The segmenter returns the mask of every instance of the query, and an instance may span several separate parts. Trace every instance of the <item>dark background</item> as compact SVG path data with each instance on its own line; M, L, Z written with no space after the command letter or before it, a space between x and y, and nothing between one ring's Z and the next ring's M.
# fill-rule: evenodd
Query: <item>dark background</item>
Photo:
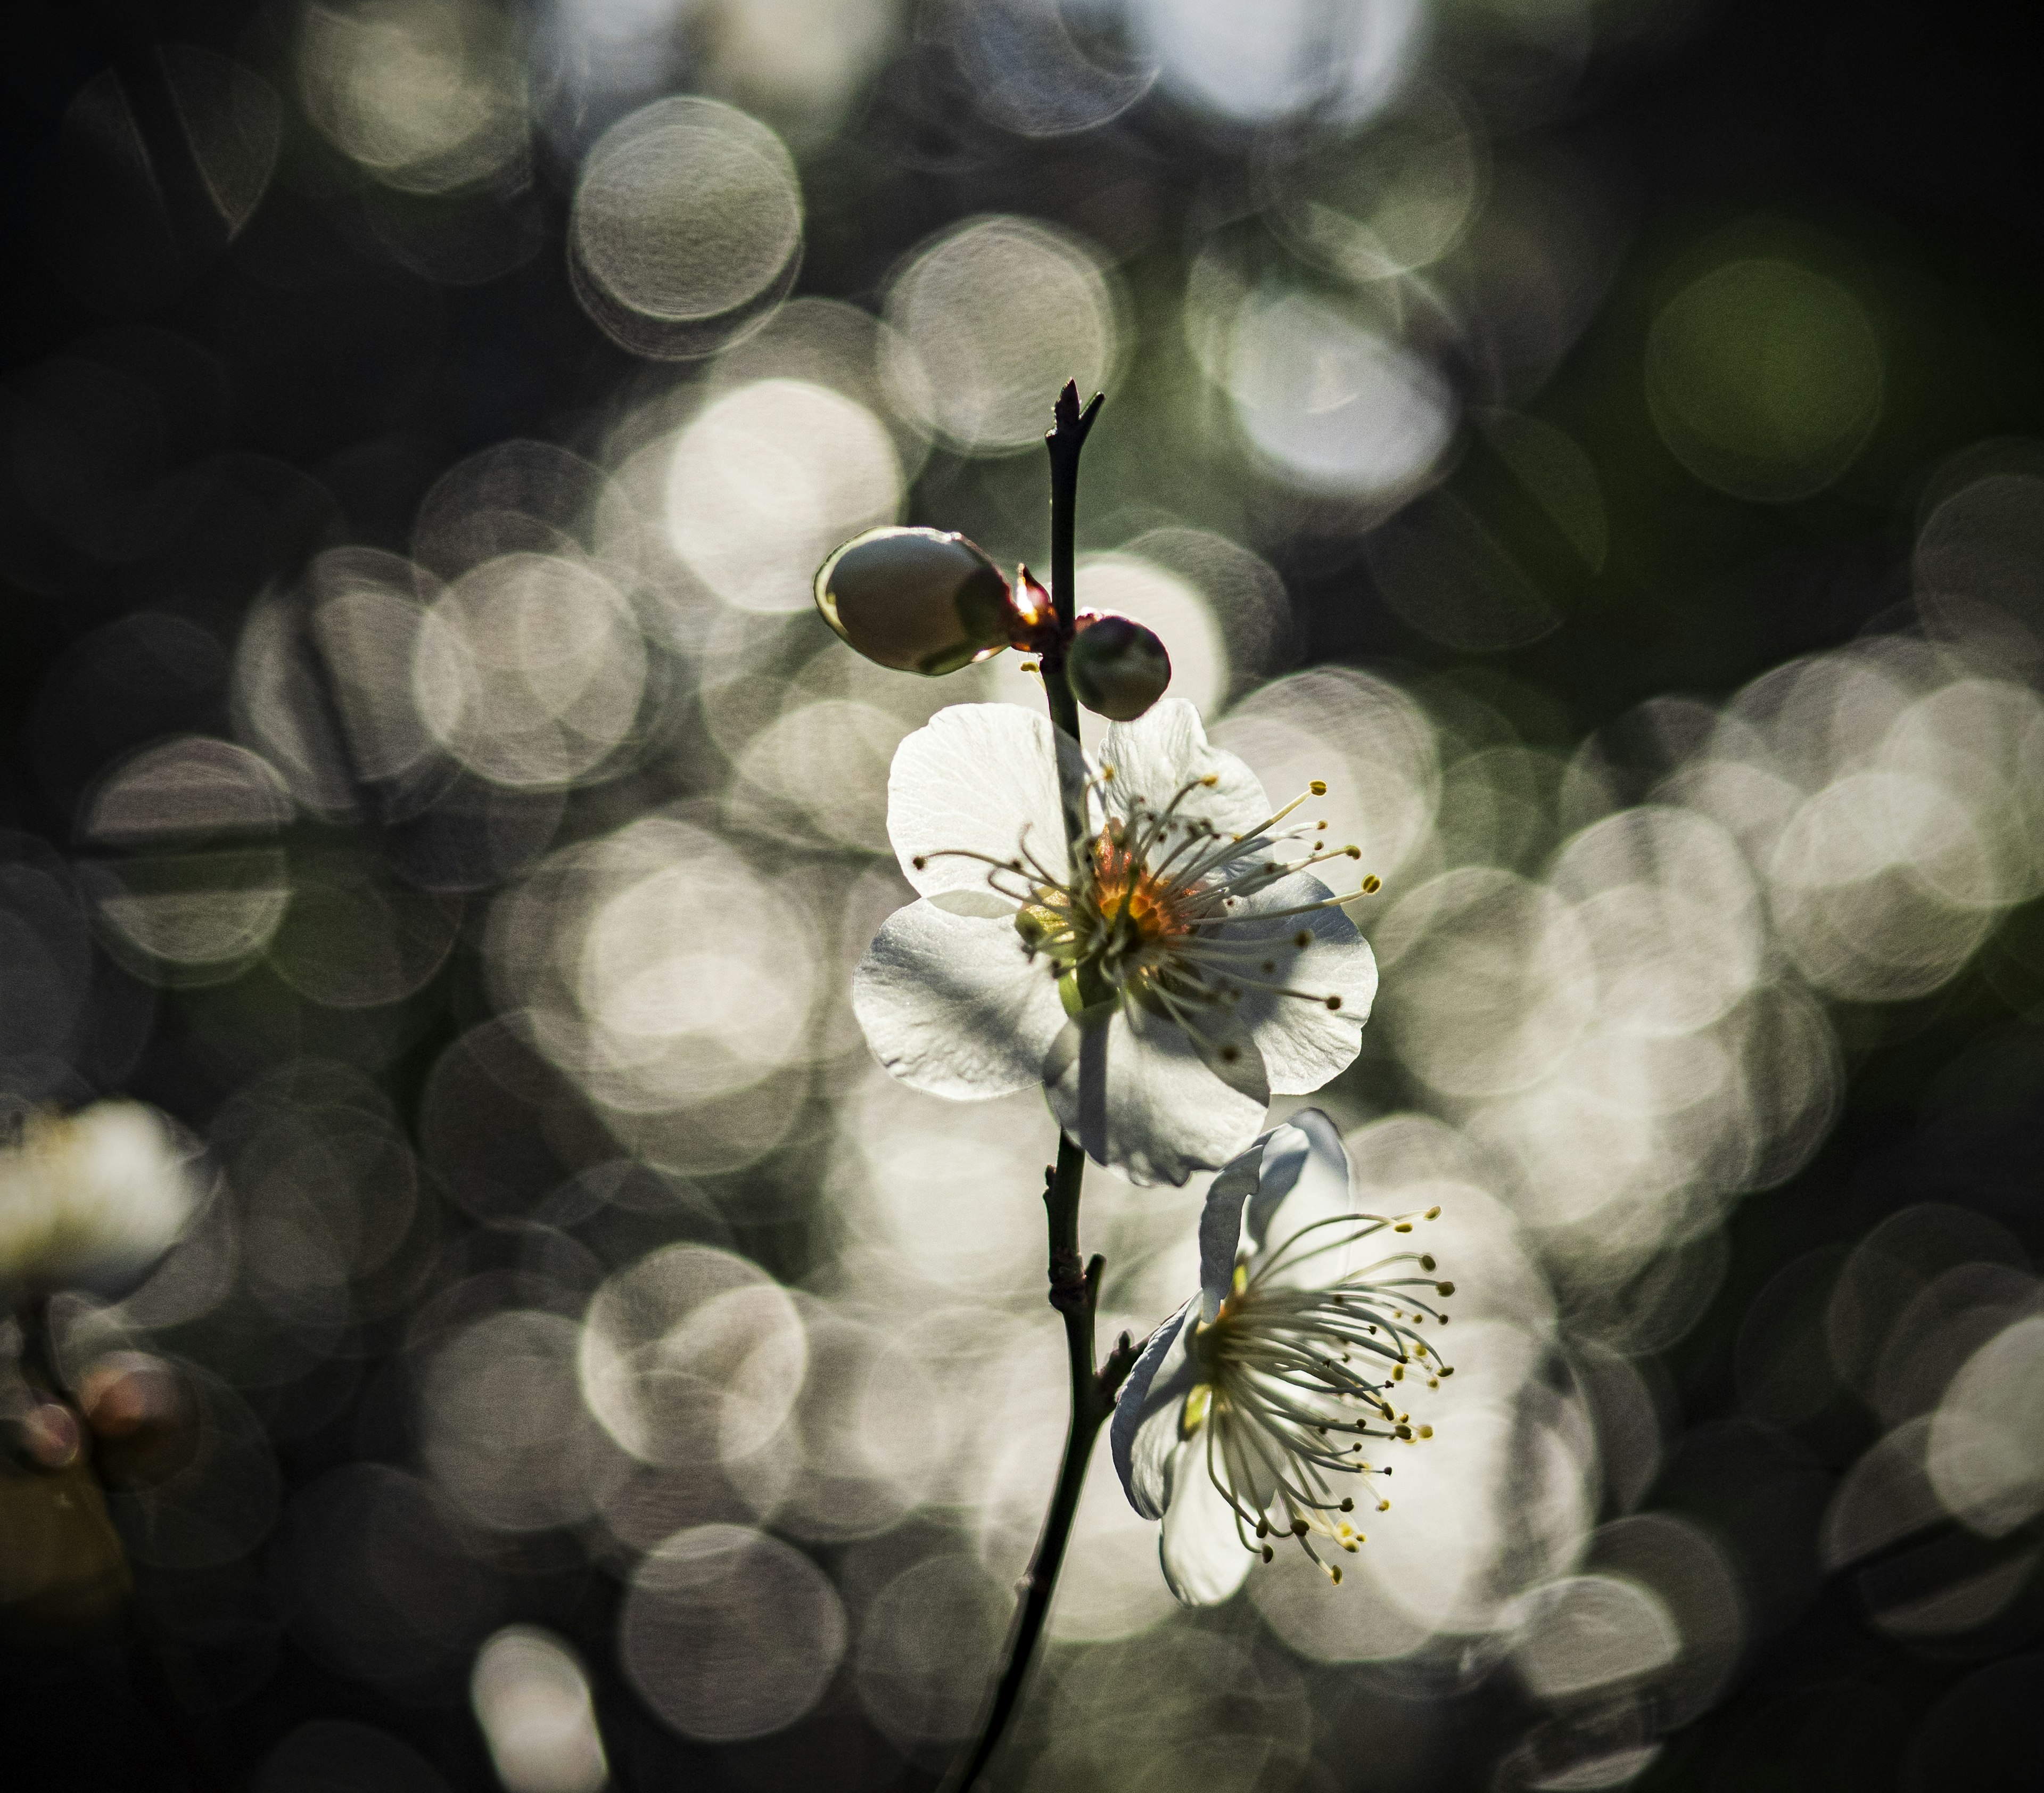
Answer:
M1623 224L1620 259L1593 320L1530 408L1573 432L1604 479L1612 544L1600 572L1572 562L1479 448L1460 461L1449 487L1512 540L1565 620L1552 634L1481 666L1545 694L1561 745L1600 729L1623 768L1632 707L1669 691L1717 698L1789 656L1846 641L1904 602L1918 502L1931 469L1969 444L2044 429L2038 300L2044 262L2037 63L2019 8L1810 3L1704 6L1654 40L1600 49L1551 115L1525 128L1595 166ZM135 321L205 347L225 382L196 364L176 432L188 449L266 458L232 495L166 487L159 446L79 414L56 444L111 529L146 506L152 551L110 564L48 529L20 498L18 465L0 480L1 825L70 854L79 802L96 775L129 748L177 730L229 733L224 669L152 622L117 654L79 646L133 613L189 618L224 640L256 591L290 583L314 551L344 541L402 549L417 502L446 467L507 436L571 441L638 370L578 307L559 242L574 169L542 144L519 215L543 246L498 279L439 285L374 252L328 152L288 121L279 177L232 246L205 205L147 53L158 40L213 46L261 67L279 17L243 4L63 6L18 0L0 26L10 387L90 333ZM1682 1429L1646 1503L1706 1518L1728 1536L1765 1596L1735 1678L1711 1711L1676 1731L1639 1787L1723 1790L2030 1786L2044 1738L2044 1594L2034 1583L1988 1626L1906 1646L1867 1623L1865 1573L1944 1584L2034 1545L2034 1524L1994 1545L1952 1529L1852 1576L1822 1576L1812 1543L1832 1480L1879 1436L1879 1422L1842 1389L1792 1425L1762 1427L1742 1406L1735 1368L1742 1325L1785 1265L1858 1241L1886 1214L1927 1199L1978 1208L2044 1255L2036 1168L2044 1152L2044 918L2031 904L1944 991L1916 1002L1835 1011L1851 1079L1837 1130L1790 1185L1747 1201L1729 1225L1729 1268L1707 1312L1660 1360ZM1670 272L1695 244L1760 214L1829 246L1877 314L1892 380L1884 421L1846 478L1811 499L1758 506L1706 488L1661 448L1639 392L1642 340ZM889 265L939 224L982 210L1012 210L1088 224L1117 179L1138 185L1148 264L1185 256L1203 179L1241 152L1156 96L1076 143L1025 140L948 103L940 53L897 47L834 138L800 154L812 225L797 290L874 304ZM411 1704L340 1675L288 1638L242 1699L196 1719L122 1656L10 1655L0 1695L9 1785L177 1787L195 1748L223 1785L243 1785L281 1739L310 1718L353 1718L405 1738L456 1788L494 1784L466 1705ZM927 1785L847 1711L818 1722L801 1751L690 1745L661 1727L605 1664L615 1586L590 1569L536 1583L533 1613L578 1641L593 1670L616 1783L623 1787ZM1287 582L1306 663L1344 660L1412 675L1472 665L1377 602L1354 534L1308 528L1266 550ZM107 168L60 153L67 107L88 78L116 68L163 179L163 209L143 208ZM1536 1722L1501 1676L1466 1691L1416 1785L1483 1785ZM229 1090L168 1001L120 1083L202 1129ZM374 1369L333 1423L279 1448L287 1487L309 1479L375 1437ZM402 1112L467 1003L459 955L387 1083ZM1381 1783L1365 1758L1342 1786Z

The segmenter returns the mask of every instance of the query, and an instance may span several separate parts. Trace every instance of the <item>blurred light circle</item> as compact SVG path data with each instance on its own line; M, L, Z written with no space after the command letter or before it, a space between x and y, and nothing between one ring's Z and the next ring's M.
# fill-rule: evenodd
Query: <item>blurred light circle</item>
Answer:
M835 547L869 527L894 521L904 498L901 464L886 428L867 408L841 392L797 379L773 379L752 382L715 399L692 420L675 442L665 489L667 533L673 551L720 598L742 610L773 613L803 611L812 605L815 572Z
M855 1657L855 1686L860 1703L889 1735L900 1741L951 1740L970 1736L985 1694L987 1676L1010 1618L1013 1598L991 1579L976 1559L962 1553L927 1556L894 1578L870 1603L863 1618Z
M874 852L886 852L886 796L888 772L895 749L908 730L902 721L868 703L825 698L791 708L751 739L738 759L739 783L732 793L734 810L748 810L769 797L795 813L828 842Z
M195 45L163 43L156 52L176 113L207 192L232 238L245 225L261 201L275 170L283 136L283 105L276 92L263 79L228 58Z
M1707 1025L1729 1010L1758 981L1766 945L1765 919L1754 881L1735 842L1712 821L1685 810L1649 805L1623 811L1577 833L1562 848L1550 875L1552 887L1575 902L1597 964L1600 1017L1604 1025L1628 1034L1678 1036Z
M580 1329L563 1316L529 1310L494 1314L467 1326L438 1350L425 1378L422 1392L423 1456L437 1483L471 1518L494 1529L521 1533L572 1522L586 1515L593 1503L587 1485L594 1441L576 1378Z
M1943 887L1980 887L1991 878L1987 851L1968 814L1939 786L1887 772L1865 771L1837 779L1803 805L1784 830L1767 868L1776 925L1782 941L1806 979L1830 995L1860 1001L1894 1001L1926 995L1954 975L1988 932L1992 914L1956 905L1942 894Z
M1105 385L1116 360L1118 331L1113 299L1094 252L1069 234L1018 217L997 216L969 221L920 248L888 291L885 316L898 335L886 341L883 370L892 403L951 447L964 453L1003 453L1037 445L1047 426L1052 398L1067 379L1076 382L1083 397Z
M1936 1793L1936 1790L1960 1786L1980 1793L2020 1793L2034 1777L2034 1768L2044 1752L2044 1653L2033 1649L1975 1670L1937 1700L1918 1724L1896 1775L1893 1762L1884 1763L1900 1793Z
M313 560L303 582L313 606L313 643L331 681L351 760L359 775L378 780L395 780L432 753L436 744L417 712L412 672L426 598L440 589L435 581L398 556L350 545L328 550Z
M1246 1590L1263 1620L1287 1646L1312 1661L1335 1664L1394 1660L1416 1653L1435 1635L1434 1625L1407 1611L1389 1598L1376 1576L1350 1571L1338 1593L1331 1591L1324 1573L1295 1550L1285 1550L1271 1564L1254 1568Z
M556 444L514 437L476 452L444 472L421 500L413 525L412 548L418 564L440 579L453 579L483 561L517 552L563 553L571 560L588 555L608 571L625 509L623 496L605 474L587 460Z
M1493 1630L1508 1621L1509 1603L1527 1587L1563 1570L1577 1555L1591 1518L1586 1477L1587 1437L1578 1447L1523 1401L1488 1402L1458 1391L1429 1408L1435 1435L1419 1446L1385 1452L1397 1473L1389 1481L1372 1481L1369 1491L1392 1499L1391 1513L1369 1517L1362 1552L1349 1563L1366 1571L1391 1603L1428 1629L1470 1633ZM1457 1369L1477 1361L1477 1347L1453 1352Z
M262 850L139 859L93 867L88 879L107 944L129 968L148 979L188 986L235 977L267 945L283 920L293 895L283 853Z
M1662 1669L1674 1660L1681 1653L1681 1634L1663 1603L1650 1591L1630 1581L1606 1575L1570 1576L1541 1588L1528 1597L1523 1629L1514 1650L1515 1664L1530 1690L1539 1698L1556 1702Z
M1620 1518L1598 1528L1583 1556L1585 1571L1630 1582L1652 1593L1669 1618L1682 1647L1678 1655L1651 1675L1651 1691L1666 1727L1687 1724L1715 1703L1739 1664L1746 1639L1748 1622L1739 1572L1711 1533L1695 1522L1668 1512L1651 1512Z
M2006 618L2013 628L1995 630L2004 650L2033 674L2044 649L2044 480L2031 473L1986 473L1942 498L1924 521L1915 544L1915 569L1917 604L1929 619L1946 626L1980 624L1981 606Z
M298 1727L268 1755L255 1780L256 1793L447 1793L447 1783L416 1751L386 1732L351 1721L320 1718Z
M1130 0L1126 12L1136 45L1160 67L1162 83L1183 100L1235 123L1253 124L1288 118L1310 110L1342 124L1358 124L1382 107L1403 86L1424 42L1427 11L1417 0L1275 0L1250 9L1223 0Z
M246 748L213 737L189 736L158 744L140 752L106 779L90 802L83 829L90 840L131 845L166 837L271 833L292 819L293 809L282 780L267 761Z
M628 349L652 356L696 355L718 348L737 325L778 300L792 279L802 237L803 207L797 175L786 147L768 127L736 109L709 99L682 97L657 101L613 125L592 148L584 163L568 225L571 267L578 293L597 324Z
M1941 787L1952 806L1964 812L1981 848L1981 855L1937 855L1922 862L1922 875L1946 898L1960 906L1999 908L2023 902L2044 891L2044 704L2033 691L2003 679L1961 679L1915 702L1898 717L1880 746L1881 768Z
M309 1000L336 1010L368 1009L398 1002L419 991L439 969L453 946L461 915L460 902L398 881L361 861L336 859L309 864L300 875L286 916L267 946L269 961L284 980Z
M1330 838L1361 848L1361 868L1388 879L1431 841L1442 780L1433 728L1419 706L1395 685L1357 670L1335 668L1296 674L1265 687L1231 710L1213 732L1216 741L1244 758L1277 801L1285 801L1317 779L1327 785L1327 795L1312 806L1313 820L1328 819Z
M1041 1179L1043 1109L1034 1093L965 1105L912 1090L874 1064L838 1109L840 1149L833 1164L833 1183L849 1222L863 1239L890 1259L911 1256L918 1276L939 1283L954 1299L1001 1299L1039 1242L1035 1216L1010 1205L987 1206L959 1199L962 1191L1012 1187L1019 1178Z
M1381 499L1404 494L1420 483L1449 444L1457 410L1453 393L1435 371L1413 352L1321 300L1294 293L1278 297L1251 296L1235 316L1226 358L1225 378L1239 426L1274 474L1309 492L1335 497Z
M817 965L807 914L750 870L742 857L720 841L682 825L648 818L612 845L617 879L591 907L578 943L575 994L592 1037L582 1072L603 1099L628 1108L656 1106L743 1089L800 1055L803 1032L815 1002Z
M1931 1426L1928 1448L1928 1474L1940 1500L1971 1528L1989 1537L2002 1537L2044 1507L2044 1318L2033 1317L2016 1320L1977 1349L1954 1376Z
M627 1676L660 1718L682 1733L709 1741L729 1741L768 1734L790 1725L815 1706L843 1656L847 1641L846 1619L836 1590L813 1562L786 1544L744 1527L720 1524L696 1527L676 1533L640 1563L628 1591L620 1622L619 1650Z
M1304 156L1274 162L1267 179L1276 221L1290 240L1318 264L1355 283L1379 280L1426 266L1443 256L1462 238L1483 193L1485 171L1477 138L1458 106L1437 89L1403 95L1396 112L1354 137L1313 145Z
M646 645L628 603L601 575L577 560L524 552L499 556L465 573L428 610L413 660L413 689L420 714L436 738L473 771L498 783L520 788L569 784L592 771L627 736L636 721L647 672Z
M506 1793L599 1793L609 1780L608 1766L597 1726L587 1675L573 1653L559 1638L537 1627L517 1625L497 1632L479 1649L471 1677L471 1700Z
M298 76L309 117L334 144L388 185L417 193L441 194L480 183L504 167L525 149L527 129L522 71L504 17L492 7L453 0L313 0L302 10L299 26Z
M1097 1643L1135 1636L1167 1623L1179 1609L1159 1570L1157 1526L1136 1513L1126 1498L1108 1453L1101 1452L1089 1465L1075 1518L1058 1596L1049 1622L1050 1637L1059 1643Z
M1881 412L1884 374L1881 347L1863 307L1845 287L1790 261L1756 258L1730 262L1692 283L1662 310L1649 332L1646 391L1655 425L1670 451L1697 479L1736 496L1771 502L1804 498L1835 481L1859 452Z
M893 1345L879 1329L863 1324L820 1302L805 1299L800 1306L807 1334L808 1372L791 1417L802 1468L774 1516L778 1530L817 1542L870 1536L885 1531L919 1503L929 1483L931 1460L943 1442L944 1394L911 1354Z
M617 1444L644 1462L681 1465L718 1456L740 1460L770 1441L785 1423L801 1393L808 1364L808 1338L791 1297L762 1271L743 1259L711 1247L678 1244L656 1252L607 1279L590 1304L578 1352L578 1372L584 1402Z
M1076 40L1060 6L1052 0L978 0L976 4L946 8L944 19L953 50L974 88L977 106L1006 129L1028 137L1056 137L1095 129L1131 107L1146 94L1155 79L1155 67L1103 65Z
M275 1568L276 1598L302 1641L342 1672L390 1687L417 1686L444 1676L493 1626L495 1578L473 1553L474 1539L428 1484L387 1464L356 1460L328 1471L294 1495L281 1528Z
M1523 1089L1543 1078L1580 1036L1593 1012L1596 995L1595 964L1588 937L1570 906L1552 891L1500 869L1470 867L1443 874L1404 898L1372 934L1385 973L1385 1021L1400 1055L1412 1070L1437 1090L1457 1096L1491 1095Z

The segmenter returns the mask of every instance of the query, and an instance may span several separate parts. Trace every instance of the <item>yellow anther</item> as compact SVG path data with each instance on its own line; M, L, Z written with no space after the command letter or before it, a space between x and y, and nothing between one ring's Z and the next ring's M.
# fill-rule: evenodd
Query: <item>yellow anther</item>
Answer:
M1431 1438L1433 1435L1433 1428L1429 1425L1422 1425L1418 1429L1418 1436L1422 1438Z
M1376 874L1366 875L1362 881L1361 888L1364 895L1376 895L1381 888L1381 880ZM1351 856L1360 858L1359 854L1352 851Z
M1317 796L1322 796L1327 794L1328 787L1324 781L1316 779L1309 782L1308 788L1312 795Z

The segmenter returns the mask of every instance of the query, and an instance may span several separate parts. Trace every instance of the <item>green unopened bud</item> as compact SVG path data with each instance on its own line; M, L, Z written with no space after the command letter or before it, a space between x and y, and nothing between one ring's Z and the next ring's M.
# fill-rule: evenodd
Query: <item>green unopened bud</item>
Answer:
M985 552L962 536L925 528L889 526L868 531L835 549L816 574L814 589L816 606L832 629L857 652L883 666L930 675L943 675L988 656L1009 644L1012 605L1007 580Z
M1153 631L1128 617L1089 613L1077 618L1077 631L1066 655L1066 673L1074 694L1084 707L1115 721L1131 721L1143 714L1164 692L1170 679L1170 664L1162 642Z

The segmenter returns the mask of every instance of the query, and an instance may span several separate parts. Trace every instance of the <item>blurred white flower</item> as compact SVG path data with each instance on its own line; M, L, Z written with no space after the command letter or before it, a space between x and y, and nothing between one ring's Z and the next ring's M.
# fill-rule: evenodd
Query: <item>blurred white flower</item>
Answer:
M32 1113L22 1123L18 1140L0 1151L0 1294L11 1302L63 1290L79 1290L115 1298L137 1283L180 1237L194 1213L198 1199L190 1158L166 1118L152 1107L132 1101L109 1099L67 1117Z
M852 1004L875 1054L892 1074L917 1089L956 1099L992 1099L1042 1082L1058 1124L1093 1156L1139 1183L1174 1183L1225 1161L1251 1141L1273 1095L1316 1090L1354 1060L1377 982L1371 951L1311 868L1358 850L1327 845L1324 826L1284 825L1324 784L1274 812L1254 775L1235 756L1210 746L1191 705L1166 698L1139 720L1108 729L1097 765L1085 771L1089 839L1078 855L1067 855L1049 722L1018 706L974 705L949 708L901 744L889 777L889 832L905 872L921 897L884 925L855 975Z
M1353 1211L1347 1156L1328 1118L1309 1109L1263 1136L1214 1178L1201 1221L1201 1291L1151 1336L1120 1392L1109 1434L1115 1464L1132 1503L1145 1518L1162 1519L1160 1557L1170 1588L1186 1604L1216 1603L1234 1593L1254 1561L1274 1556L1274 1537L1290 1537L1339 1583L1342 1569L1321 1551L1354 1552L1364 1539L1349 1522L1366 1474L1391 1474L1362 1460L1366 1438L1396 1444L1432 1435L1393 1403L1389 1391L1412 1368L1432 1387L1451 1372L1416 1330L1424 1318L1443 1318L1424 1296L1452 1295L1453 1283L1435 1280L1431 1256L1402 1250L1351 1272L1351 1248L1385 1229L1409 1233L1414 1217L1383 1218Z

